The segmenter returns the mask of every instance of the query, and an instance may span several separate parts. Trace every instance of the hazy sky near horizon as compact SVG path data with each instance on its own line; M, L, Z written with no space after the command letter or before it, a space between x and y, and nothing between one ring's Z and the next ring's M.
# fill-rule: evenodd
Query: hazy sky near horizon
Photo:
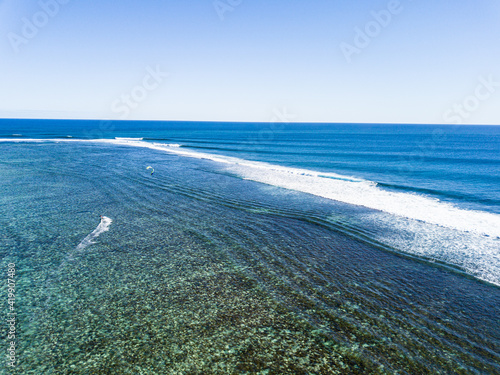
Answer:
M287 121L318 122L426 123L500 124L500 2L496 0L421 0L361 1L343 0L282 1L256 0L143 0L101 1L61 0L0 0L0 117L43 118L59 118L232 121L273 121L279 112Z

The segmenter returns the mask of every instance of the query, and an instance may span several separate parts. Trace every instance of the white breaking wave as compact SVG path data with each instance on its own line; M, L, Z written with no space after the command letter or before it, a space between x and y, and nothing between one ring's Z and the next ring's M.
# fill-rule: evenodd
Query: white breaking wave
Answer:
M374 239L407 253L457 266L478 278L500 286L500 215L483 211L462 209L452 204L414 193L393 192L381 189L375 182L339 175L245 160L237 158L192 151L174 144L153 143L135 140L121 139L78 140L1 139L0 142L83 142L104 143L149 148L187 157L210 160L221 164L225 170L238 175L242 178L292 190L303 192L354 205L363 206L375 210L360 217L349 216L349 220L360 220L359 225L363 228L365 221L373 223L380 229L371 234ZM105 218L98 227L81 242L73 252L81 251L93 243L99 234L110 229L111 219ZM336 221L334 215L331 220Z
M394 192L381 189L375 183L367 181L355 182L340 179L336 180L328 179L313 175L304 175L301 171L290 168L283 170L275 168L267 168L263 166L237 166L229 168L248 179L280 187L304 192L326 198L382 211L400 216L462 231L470 231L494 237L500 237L500 215L481 211L460 209L452 204L417 194Z
M281 166L229 157L181 149L170 148L164 145L141 142L135 146L151 148L198 159L206 159L222 163L227 171L234 173L245 179L306 193L375 210L368 219L384 229L371 234L376 239L403 252L456 266L473 276L500 286L500 215L476 210L466 210L442 201L414 193L393 192L381 189L375 182L334 174Z
M216 162L223 163L228 171L235 173L246 179L292 190L300 191L329 199L382 211L399 216L466 232L472 232L493 237L500 237L500 215L482 211L461 209L452 204L414 193L393 192L381 189L375 182L353 178L332 173L326 173L296 168L284 167L263 162L248 161L243 159L235 158L170 147L160 143L136 142L119 142L118 144L150 148L188 157L211 160Z
M37 143L45 141L55 142L60 140L51 139L51 140L36 139L32 139L26 138L27 139L21 138L16 139L8 138L0 138L0 142L5 142L5 143L9 142L16 143L33 143L33 142Z
M424 222L401 218L379 211L363 214L360 218L370 222L375 222L378 230L371 232L371 237L385 244L413 255L455 266L480 279L500 286L500 240L475 233L460 231L428 224Z
M63 141L68 142L87 142L108 143L153 149L193 158L210 160L219 163L223 163L228 171L235 173L245 179L293 190L304 192L325 198L382 211L399 216L465 232L471 232L496 238L500 238L500 215L482 211L461 209L452 204L414 193L393 192L381 189L375 182L329 173L286 167L236 158L187 150L176 144L172 145L124 139L72 140L6 139L0 139L0 141L19 142Z

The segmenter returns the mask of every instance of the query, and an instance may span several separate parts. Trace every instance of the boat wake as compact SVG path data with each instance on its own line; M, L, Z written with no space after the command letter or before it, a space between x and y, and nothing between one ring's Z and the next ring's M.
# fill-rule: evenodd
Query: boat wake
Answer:
M89 246L95 243L95 239L104 232L109 231L112 221L109 217L101 216L101 220L98 226L78 244L78 246L68 256L68 260L73 260L75 254L80 252Z
M46 281L43 289L47 293L47 297L40 311L33 313L29 319L29 321L33 321L38 316L44 313L50 306L53 295L54 283L61 277L61 272L68 263L73 262L75 254L81 253L84 249L93 244L99 235L109 230L112 221L109 217L101 216L101 220L98 226L88 235L71 251L67 255L62 261L55 272Z

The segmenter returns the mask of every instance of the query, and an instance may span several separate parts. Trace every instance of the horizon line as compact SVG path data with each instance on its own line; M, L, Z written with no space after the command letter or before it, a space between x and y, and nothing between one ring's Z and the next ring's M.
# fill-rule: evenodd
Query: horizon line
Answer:
M368 122L333 122L311 121L241 121L219 120L154 120L148 119L138 120L106 119L98 119L92 118L86 119L64 118L46 118L0 117L0 121L5 120L24 120L47 121L88 121L111 122L162 122L171 123L175 122L190 123L221 123L244 124L267 124L272 123L295 124L314 124L337 125L409 125L432 126L500 126L500 124L453 124L445 123L447 124L439 123L414 123L406 122L402 123L392 122L376 122L372 123Z

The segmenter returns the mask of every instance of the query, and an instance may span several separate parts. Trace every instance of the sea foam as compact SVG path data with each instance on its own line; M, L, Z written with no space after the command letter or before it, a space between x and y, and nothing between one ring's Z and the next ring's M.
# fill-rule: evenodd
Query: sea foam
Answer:
M452 204L433 198L415 193L395 192L382 189L374 182L341 175L288 167L224 156L211 154L188 150L159 143L137 142L121 142L115 141L114 143L155 149L193 158L210 160L224 164L227 170L237 174L243 178L279 187L303 192L329 199L382 211L395 215L444 227L466 232L471 232L496 238L500 238L500 215L483 211L462 209Z
M193 151L176 144L154 143L123 138L119 139L82 140L0 139L0 142L89 142L148 148L192 158L209 160L219 163L224 169L245 179L287 189L294 190L337 201L373 209L366 219L381 228L372 234L373 238L402 252L456 266L476 277L500 286L499 262L500 252L500 215L483 211L462 209L450 203L444 202L421 194L389 191L378 186L375 182L342 175L288 167L224 156ZM112 220L105 217L94 231L84 238L67 259L91 245L100 234L108 230Z
M227 170L238 175L242 178L283 188L304 192L325 198L378 210L395 215L444 227L466 232L471 232L496 238L500 238L500 215L483 211L462 209L450 203L415 193L395 192L382 189L374 182L341 175L275 165L225 156L199 152L182 148L177 144L153 143L121 138L123 139L71 140L56 140L70 142L90 142L107 143L154 149L187 157L209 160L223 164ZM55 140L23 139L0 139L0 142L26 142L57 141Z

